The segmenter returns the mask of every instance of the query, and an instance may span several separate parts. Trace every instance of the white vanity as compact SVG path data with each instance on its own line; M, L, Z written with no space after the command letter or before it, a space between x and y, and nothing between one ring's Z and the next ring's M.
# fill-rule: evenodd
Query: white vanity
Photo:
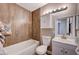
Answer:
M61 17L57 18L56 17L55 26L55 37L56 38L52 39L52 54L55 55L76 55L75 49L77 48L77 44L75 42L75 36L76 38L75 32L76 34L75 29L75 25L76 27L75 20L75 16L70 16L72 17L59 18Z
M70 41L67 39L62 39L58 37L55 37L52 41L52 54L55 55L76 55L75 48L76 50L77 44L74 42Z

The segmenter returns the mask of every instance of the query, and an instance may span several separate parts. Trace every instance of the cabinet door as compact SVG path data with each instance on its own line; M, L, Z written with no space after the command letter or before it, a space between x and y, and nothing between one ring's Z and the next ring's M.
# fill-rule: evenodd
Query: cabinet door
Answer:
M64 53L64 49L60 47L56 46L54 46L52 50L52 54L55 55L63 55Z
M59 55L76 55L75 48L76 50L76 46L71 45L67 44L64 44L59 42L53 41L52 44L52 54Z
M75 50L69 49L64 49L64 55L76 55Z

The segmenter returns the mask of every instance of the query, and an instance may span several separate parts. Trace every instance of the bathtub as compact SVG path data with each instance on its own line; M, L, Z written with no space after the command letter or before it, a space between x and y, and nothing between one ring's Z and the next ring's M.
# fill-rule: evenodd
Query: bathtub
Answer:
M7 56L8 55L34 55L35 54L35 50L38 45L39 45L39 41L33 40L34 39L29 39L29 40L19 43L9 46L4 48L4 50Z

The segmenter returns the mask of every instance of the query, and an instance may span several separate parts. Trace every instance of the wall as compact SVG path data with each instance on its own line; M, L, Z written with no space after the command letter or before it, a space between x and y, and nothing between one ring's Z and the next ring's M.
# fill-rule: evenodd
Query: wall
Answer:
M0 2L0 21L5 22L3 23L10 24L11 25L11 29L12 33L11 36L6 36L6 41L4 46L8 46L16 43L24 41L32 37L31 34L32 36L32 25L31 27L32 23L32 18L31 20L32 16L31 18L31 12L30 12L27 10L23 8L16 4L7 4L9 3L5 4L6 3L2 4L4 3L1 4Z
M52 28L42 28L41 31L41 37L42 35L49 36L54 36L54 31L53 33L54 29Z
M38 9L32 12L32 38L36 40L40 41L40 9Z

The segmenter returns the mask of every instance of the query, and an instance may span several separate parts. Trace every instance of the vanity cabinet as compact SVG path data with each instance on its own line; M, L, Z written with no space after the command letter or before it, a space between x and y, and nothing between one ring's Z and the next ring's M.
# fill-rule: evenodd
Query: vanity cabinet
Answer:
M53 41L52 44L52 54L55 55L76 55L75 48L76 50L76 46L68 44L55 41Z
M40 27L42 28L54 28L55 26L55 20L53 19L51 14L47 14L42 16L41 17Z

